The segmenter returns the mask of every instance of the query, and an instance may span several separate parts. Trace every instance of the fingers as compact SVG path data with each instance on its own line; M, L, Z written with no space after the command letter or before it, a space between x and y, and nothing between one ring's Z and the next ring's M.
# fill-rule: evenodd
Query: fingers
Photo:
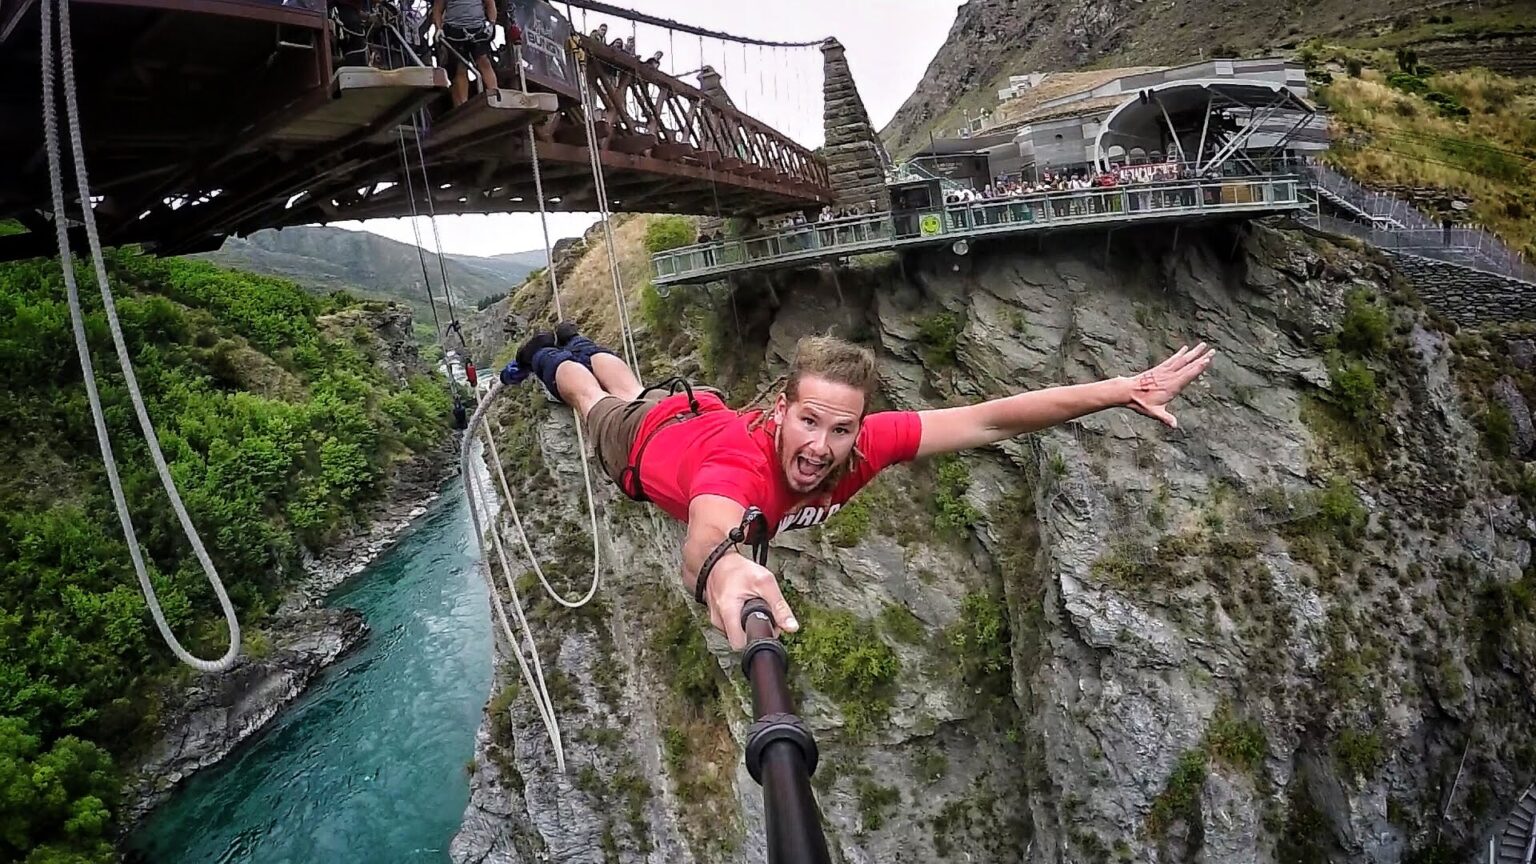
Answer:
M730 645L733 650L740 651L746 647L747 641L741 620L741 611L744 601L738 594L733 592L712 605L716 610L716 626L724 625L723 629Z
M786 632L798 632L798 624L789 605L782 595L775 579L770 576L760 587L760 596L769 606L776 625Z

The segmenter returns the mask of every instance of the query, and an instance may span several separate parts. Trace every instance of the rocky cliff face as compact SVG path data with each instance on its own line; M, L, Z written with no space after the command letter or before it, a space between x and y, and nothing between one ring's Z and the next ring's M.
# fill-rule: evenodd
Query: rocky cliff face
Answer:
M921 409L1137 371L1200 339L1216 345L1220 359L1177 406L1178 430L1118 410L954 458L892 470L822 528L785 534L772 557L805 629L791 646L800 704L823 749L815 785L838 862L1278 862L1455 860L1482 840L1535 772L1536 585L1528 574L1536 473L1530 469L1530 341L1457 329L1417 304L1382 262L1296 232L1252 226L1149 233L986 245L959 259L946 252L859 261L847 269L744 279L731 294L688 288L637 303L633 315L658 373L678 369L745 394L780 374L799 335L830 330L876 349L888 406ZM740 764L748 701L731 656L677 585L679 527L600 486L598 545L605 586L583 611L559 610L515 564L565 734L567 769L562 776L507 650L478 744L471 805L452 852L455 862L763 862L761 795ZM585 590L591 557L571 416L528 389L508 397L498 416L500 447L546 572L568 594Z
M921 82L881 133L893 154L904 155L926 140L926 130L946 114L945 135L961 124L956 105L968 101L972 113L995 104L995 91L1006 83L1006 75L1039 71L1066 71L1097 63L1108 65L1172 65L1196 61L1204 53L1294 46L1310 36L1348 29L1363 22L1445 5L1441 3L1374 0L1308 2L1253 0L1223 0L1219 3L1147 2L1140 0L970 0L960 7L946 40L928 66Z

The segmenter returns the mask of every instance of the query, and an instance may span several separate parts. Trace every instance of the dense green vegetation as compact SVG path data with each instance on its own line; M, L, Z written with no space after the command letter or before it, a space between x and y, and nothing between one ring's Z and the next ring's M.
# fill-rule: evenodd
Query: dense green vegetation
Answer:
M58 264L42 260L0 266L0 363L7 371L0 392L0 439L12 468L0 476L0 860L75 862L110 860L108 841L120 781L117 760L145 742L159 709L155 694L173 670L140 595L113 510L76 358ZM341 296L319 299L284 281L227 271L205 264L113 251L107 256L122 325L159 438L189 510L246 624L258 624L298 570L299 550L322 543L351 522L358 505L377 493L389 463L435 444L446 429L447 397L426 378L401 389L374 368L371 333L341 341L322 337L316 318L352 301ZM97 300L87 293L87 329L98 366L103 403L145 557L170 623L193 652L217 657L227 643L217 604L170 511L138 431ZM94 282L82 268L81 287Z

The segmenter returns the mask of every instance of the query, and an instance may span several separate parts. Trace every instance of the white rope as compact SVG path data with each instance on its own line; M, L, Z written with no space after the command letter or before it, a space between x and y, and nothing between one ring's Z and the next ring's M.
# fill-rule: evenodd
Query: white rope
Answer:
M547 594L560 605L573 609L580 608L592 599L598 587L601 567L595 499L591 481L591 472L581 417L574 419L588 507L591 535L593 539L593 572L589 590L577 601L566 600L548 581L534 554L511 498L499 458L495 460L502 487L517 527L522 544L534 571ZM558 322L564 318L548 225L536 140L531 125L527 131L536 194L554 305ZM521 59L521 46L516 46L515 51L521 86L527 93L527 82ZM494 440L490 446L494 454Z
M594 177L615 299L620 322L622 345L631 369L638 369L638 355L629 321L621 273L619 269L606 184L597 148L591 96L588 80L585 52L577 48L578 77L590 167Z
M146 569L122 487L95 380L68 240L54 90L52 0L41 3L43 112L55 227L75 339L95 429L116 510L137 577L156 627L178 660L202 672L226 671L239 655L240 626L226 590L184 506L160 448L154 427L147 413L123 338L106 272L91 201L77 106L70 21L69 0L59 0L59 44L71 146L80 204L98 286L121 370L151 458L182 528L217 597L230 634L229 647L223 656L214 662L194 657L180 644L167 623Z
M532 666L524 655L523 643L514 635L494 579L477 502L491 500L481 486L473 465L472 450L475 429L484 427L488 442L493 437L485 423L486 411L499 395L503 387L498 379L479 404L468 423L468 433L462 437L460 454L461 470L483 572L499 622L524 678L533 694L534 701L556 755L558 770L564 774L565 766L562 736L543 675L541 661L513 579L509 562L500 539L500 531L493 522L487 522L520 630L526 636L527 650L532 659ZM499 458L492 456L499 468Z

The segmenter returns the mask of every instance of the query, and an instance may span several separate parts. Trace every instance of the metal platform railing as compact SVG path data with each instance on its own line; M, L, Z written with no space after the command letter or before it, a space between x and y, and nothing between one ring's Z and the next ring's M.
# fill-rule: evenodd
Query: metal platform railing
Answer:
M792 225L772 232L678 248L652 256L655 285L703 281L737 271L767 268L911 246L934 245L964 239L1102 225L1108 227L1155 221L1189 221L1231 214L1262 214L1298 210L1308 206L1300 196L1301 180L1297 175L1264 176L1175 181L1039 193L951 205L940 208L888 212Z

